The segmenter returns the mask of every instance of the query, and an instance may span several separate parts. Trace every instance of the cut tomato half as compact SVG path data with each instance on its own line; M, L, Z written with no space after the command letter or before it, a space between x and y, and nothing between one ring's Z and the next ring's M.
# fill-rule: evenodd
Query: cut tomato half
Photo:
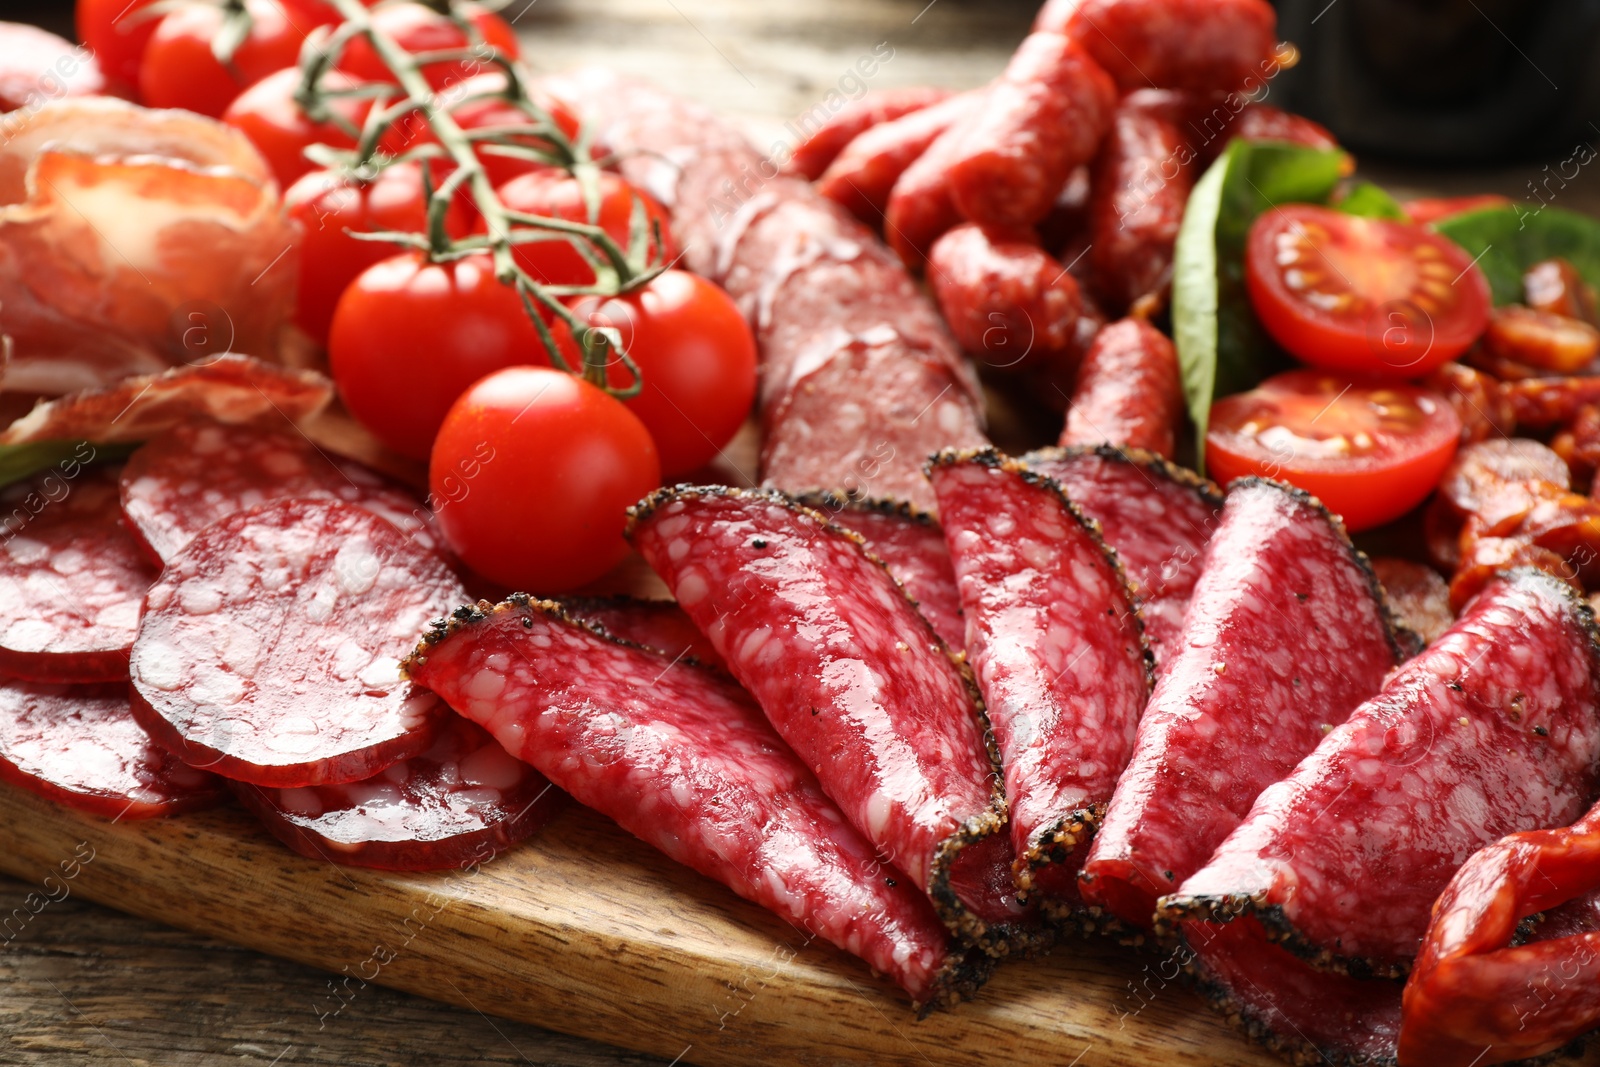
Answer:
M1256 475L1285 481L1317 496L1355 532L1391 522L1420 504L1438 483L1455 452L1460 432L1460 420L1444 397L1412 384L1362 380L1320 371L1300 370L1277 375L1250 391L1225 398L1212 406L1206 442L1207 463L1212 477L1224 484L1242 476Z
M1319 367L1366 375L1420 377L1464 352L1485 331L1491 304L1487 281L1468 255L1452 242L1418 225L1354 216L1311 205L1293 204L1265 212L1251 228L1246 251L1246 282L1253 308L1267 332L1295 357Z

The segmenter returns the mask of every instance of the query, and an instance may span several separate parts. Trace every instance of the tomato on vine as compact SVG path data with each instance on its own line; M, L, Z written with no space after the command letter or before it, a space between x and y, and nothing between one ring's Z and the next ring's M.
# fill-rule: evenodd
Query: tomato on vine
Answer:
M411 54L445 51L472 51L477 47L454 19L420 3L400 2L375 7L372 14L373 27ZM456 7L482 39L482 44L513 60L520 54L515 31L503 18L475 3L465 2ZM375 81L396 81L395 76L365 37L359 36L349 42L338 62L339 68L357 77ZM457 60L432 62L422 65L422 74L435 90L449 89L490 68L487 58L470 57Z
M461 102L451 108L454 119L463 130L474 131L529 125L530 117L503 96L506 89L506 75L499 71L492 71L469 78L453 93ZM498 187L524 174L551 170L548 166L535 161L499 155L483 146L477 151L491 183ZM575 113L564 104L543 94L535 94L534 100L551 118L569 142L578 138L580 123ZM543 148L548 143L530 135L514 137L515 143L537 148Z
M357 140L336 122L312 123L295 99L294 94L301 81L301 73L295 66L271 74L248 88L229 105L222 115L223 121L244 133L264 156L281 186L286 189L302 176L318 167L304 155L310 145L321 144L343 149L355 149ZM372 106L371 99L333 98L329 105L356 128L360 128ZM323 84L330 89L350 88L363 83L339 72L330 72Z
M600 389L575 376L550 369L518 367L491 374L463 393L450 409L434 442L429 467L430 492L437 520L451 549L472 569L503 586L538 594L568 592L593 581L621 562L629 550L622 536L627 508L661 484L660 461L648 430L629 409Z
M586 223L590 221L580 181L554 168L520 176L497 190L501 200L510 211ZM598 224L622 249L627 250L634 202L642 202L648 219L660 225L662 240L658 245L653 239L650 250L652 262L672 262L679 254L670 232L668 214L659 202L611 172L600 172ZM514 253L520 265L536 282L548 285L589 285L595 281L594 271L570 240L551 233L553 239L518 243Z
M181 108L218 118L243 90L273 73L296 64L307 34L313 29L302 16L294 22L285 8L273 0L244 0L251 24L247 37L236 48L227 66L213 53L213 42L223 31L227 16L223 9L208 3L184 2L162 18L145 47L139 69L138 86L142 102L149 107Z
M605 300L593 298L574 304L574 311L592 328L611 328L643 378L641 393L625 401L628 408L645 424L656 444L664 475L673 478L699 469L717 455L739 429L748 414L756 388L756 346L752 332L733 300L716 284L684 271L668 270L628 295ZM621 389L631 384L631 376L619 360L608 367L609 385Z
M161 18L146 9L159 0L77 0L75 8L75 25L78 39L91 50L102 72L111 79L130 90L138 85L141 60L149 40Z

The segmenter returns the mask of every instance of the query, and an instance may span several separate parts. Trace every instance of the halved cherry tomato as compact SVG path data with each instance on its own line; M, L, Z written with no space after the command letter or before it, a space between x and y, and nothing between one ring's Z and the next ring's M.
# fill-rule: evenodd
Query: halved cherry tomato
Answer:
M357 140L334 122L312 123L293 97L302 77L297 67L289 67L271 74L240 94L223 113L223 121L244 133L266 159L282 187L287 188L303 175L318 167L303 154L311 144L324 144L339 148L354 148ZM372 105L372 100L350 98L332 100L332 105L356 128L360 127ZM362 83L338 71L329 71L321 83L331 89L351 87Z
M450 409L433 445L429 474L432 503L448 544L470 568L503 586L539 594L570 591L601 576L625 558L628 548L622 536L627 508L660 484L660 466L649 432L634 414L606 393L579 378L553 370L519 367L492 373L465 391Z
M386 167L371 183L361 183L327 170L315 171L302 177L284 194L285 210L298 226L300 237L300 266L295 321L313 339L325 346L336 306L345 289L363 270L395 255L399 247L390 243L358 239L353 233L384 231L424 233L428 222L420 162L411 161ZM464 236L469 226L459 203L453 203L446 217L446 230L453 236Z
M1510 206L1510 198L1497 194L1476 194L1457 197L1435 198L1419 198L1406 201L1402 206L1412 221L1420 225L1430 224L1455 215L1483 209Z
M580 222L590 221L579 181L563 172L546 170L520 176L499 189L501 201L513 211ZM670 234L670 217L660 203L611 172L600 172L599 183L600 200L597 224L626 252L635 200L643 203L647 218L661 225L662 245L652 244L652 257L657 261L671 262L679 254ZM567 238L520 243L515 250L519 262L534 279L550 285L587 285L595 280L593 269ZM484 224L480 218L477 224L480 233Z
M77 37L93 54L102 72L109 78L128 89L137 88L141 61L146 45L162 18L145 10L158 0L77 0L74 13Z
M222 8L199 2L183 3L163 18L146 45L140 65L138 85L142 102L149 107L183 108L217 118L244 89L275 72L296 65L307 34L314 28L299 11L294 22L285 8L273 0L245 0L252 22L248 37L235 49L230 66L224 66L212 52L213 41L222 29L225 17Z
M748 414L756 386L756 345L750 329L734 301L717 285L685 271L672 270L662 273L637 292L601 303L590 299L573 308L593 328L612 328L643 377L641 393L625 402L650 431L659 452L663 474L672 477L698 470L718 454L739 429ZM609 368L608 379L612 387L625 387L632 380L620 360Z
M329 333L329 358L336 385L351 414L393 451L420 459L427 459L435 436L451 404L476 380L494 371L514 365L548 365L548 357L516 291L496 278L489 255L478 254L448 263L429 263L420 253L405 253L385 260L365 270L343 291Z
M1242 476L1257 475L1289 482L1317 496L1355 532L1389 522L1421 503L1438 483L1455 452L1462 426L1452 407L1439 395L1412 384L1365 381L1313 370L1297 370L1274 376L1252 390L1222 399L1212 406L1206 442L1206 461L1213 478L1224 484Z
M391 38L406 51L413 54L444 51L472 51L478 47L452 18L419 3L402 2L379 6L372 13L373 27ZM515 32L504 19L474 3L466 2L458 7L482 38L484 46L512 59L518 58L519 50ZM375 81L395 81L394 76L365 37L356 37L346 48L339 61L339 68L360 78ZM436 90L445 90L491 68L484 50L481 55L426 64L423 69L424 76Z
M1419 377L1461 354L1481 335L1489 319L1490 295L1487 280L1465 252L1448 240L1420 226L1380 219L1358 217L1311 205L1291 204L1265 212L1252 226L1247 242L1246 281L1253 308L1267 332L1295 357L1316 366L1359 374Z

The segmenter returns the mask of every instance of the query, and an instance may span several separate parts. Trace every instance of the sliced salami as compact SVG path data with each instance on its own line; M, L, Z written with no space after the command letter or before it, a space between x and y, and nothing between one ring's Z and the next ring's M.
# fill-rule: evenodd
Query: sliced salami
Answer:
M1121 779L1085 863L1084 899L1139 927L1151 926L1158 899L1176 890L1243 819L1260 791L1283 777L1363 700L1375 693L1401 655L1386 606L1364 556L1351 545L1341 525L1315 499L1280 483L1249 479L1234 482L1209 545L1176 648L1160 677L1139 728L1135 752Z
M965 630L960 597L943 531L935 518L903 502L844 498L831 494L815 494L799 498L799 502L826 515L833 523L860 536L867 550L881 560L902 586L948 647L959 650L965 646Z
M859 538L776 492L681 487L659 491L633 510L627 535L761 706L776 729L857 828L931 897L948 926L963 936L983 938L986 925L952 889L963 863L982 854L968 847L1002 830L1006 810L983 712L969 672L955 660L886 569L863 549Z
M642 599L624 595L605 597L563 597L559 602L568 613L587 624L596 626L616 638L662 652L674 659L687 655L705 666L723 667L722 659L689 617L672 601Z
M257 786L296 787L360 781L427 749L447 713L437 698L400 677L398 662L427 621L466 599L459 581L443 560L370 511L340 502L287 499L236 513L202 530L167 566L149 593L132 656L135 713L157 741L190 763Z
M1098 524L1103 538L1116 553L1138 602L1146 634L1159 674L1177 650L1185 612L1202 570L1203 552L1218 523L1224 503L1221 491L1212 483L1157 456L1101 446L1097 448L1043 449L1024 456L1025 463L1059 483L1068 499Z
M1385 557L1371 559L1372 567L1400 624L1418 636L1425 645L1433 642L1448 629L1454 619L1450 603L1450 586L1439 573L1426 565L1410 561Z
M1019 888L1034 890L1034 869L1067 862L1094 830L1133 748L1138 722L1150 694L1150 660L1139 620L1119 564L1090 524L1047 478L992 451L970 454L944 453L931 460L929 475L937 495L967 623L965 647L985 703L1002 761Z
M119 821L157 817L212 806L227 796L220 778L187 766L152 742L131 715L127 685L56 686L0 678L0 777L58 803Z
M227 516L272 500L292 498L339 500L373 511L428 548L438 547L429 525L430 514L418 497L359 463L326 454L304 437L250 428L193 422L176 426L137 449L123 469L119 483L123 513L156 560L169 561L203 528Z
M86 444L78 449L85 461L73 458L46 472L0 490L0 602L5 608L0 621L0 672L37 681L119 681L127 679L129 654L139 619L141 601L157 574L124 524L117 502L116 470L83 465L96 451Z
M1444 636L1401 668L1287 777L1260 794L1248 816L1201 869L1161 902L1164 916L1223 920L1245 911L1258 916L1269 933L1322 968L1378 975L1404 975L1420 945L1434 901L1463 862L1477 849L1514 831L1568 824L1585 810L1600 784L1600 654L1591 610L1560 581L1539 571L1517 570L1491 583Z
M406 665L411 677L435 690L463 715L486 726L512 753L530 762L576 799L608 816L643 841L888 975L920 1005L947 1004L973 992L987 967L955 950L931 903L854 829L772 728L747 693L727 676L610 639L569 617L554 603L515 598L490 610L462 609L433 630Z
M367 780L343 784L279 789L234 782L234 792L273 835L301 856L344 864L390 870L437 870L492 856L533 835L561 809L566 797L533 767L513 757L479 725L457 716L450 716L427 751L391 766Z

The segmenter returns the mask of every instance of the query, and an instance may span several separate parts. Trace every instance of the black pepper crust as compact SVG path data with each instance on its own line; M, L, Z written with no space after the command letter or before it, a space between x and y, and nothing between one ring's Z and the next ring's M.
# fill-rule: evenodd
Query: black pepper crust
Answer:
M1173 462L1158 454L1137 448L1120 448L1107 444L1090 446L1050 446L1026 453L1021 459L1024 464L1062 462L1075 458L1092 455L1107 460L1141 468L1147 473L1193 491L1213 507L1221 508L1225 498L1224 491L1215 483L1194 471Z
M998 749L980 691L964 654L952 652L921 614L916 602L882 561L870 551L863 537L830 521L827 516L776 488L746 489L723 486L682 484L658 489L629 509L624 535L631 543L639 526L648 521L662 508L675 501L717 497L754 501L778 506L816 522L822 531L852 542L885 574L913 610L928 643L955 666L972 703L990 763L990 802L985 811L972 817L936 847L927 892L943 922L962 942L972 944L994 957L1035 950L1043 934L1025 925L998 924L991 927L968 909L950 885L950 869L957 854L967 846L1006 829L1008 813Z
M601 626L571 613L561 601L536 598L524 593L514 593L498 604L483 601L458 607L448 615L433 620L414 651L402 664L402 673L410 677L409 671L424 664L428 651L448 638L468 632L488 622L492 617L508 612L547 616L621 646L642 650L660 656L662 651L614 636ZM964 1000L970 1000L991 976L997 964L997 957L982 946L952 938L950 950L937 973L933 995L925 1002L911 1002L920 1020L933 1011L952 1007ZM679 666L688 663L712 673L722 673L684 656L677 662ZM611 601L618 598L593 598Z
M1170 937L1179 922L1190 920L1228 922L1248 912L1256 917L1270 940L1318 970L1348 975L1360 979L1385 978L1402 979L1410 974L1411 960L1385 961L1342 955L1304 937L1291 922L1280 905L1268 902L1269 888L1251 893L1235 893L1200 897L1175 894L1161 898L1157 905L1158 932ZM1541 584L1561 598L1572 611L1574 624L1585 634L1595 675L1600 677L1600 631L1592 606L1566 582L1535 567L1521 567L1498 572L1496 577L1514 585L1526 583Z
M1114 572L1127 601L1141 653L1146 699L1154 688L1154 656L1147 642L1138 598L1115 551L1104 541L1099 524L1085 513L1066 496L1060 484L1023 462L991 448L961 450L947 449L929 458L924 472L969 463L1013 473L1025 483L1054 497L1099 549ZM1024 900L1034 887L1033 872L1043 867L1064 862L1079 848L1087 844L1102 820L1105 806L1094 804L1067 814L1055 824L1042 832L1026 853L1017 858L1013 872ZM1057 926L1068 927L1085 925L1080 910L1054 907L1044 904L1045 915Z
M611 633L602 623L590 617L591 612L607 608L677 608L676 602L672 600L635 597L627 594L564 596L551 598L551 602L557 604L573 619L592 631L601 634L618 643L644 648L653 652L672 655L671 651L633 642ZM705 669L725 673L714 664L709 664L685 651L678 659L678 663L691 663Z
M906 520L928 528L938 528L939 524L935 516L906 501L889 498L870 497L852 493L840 493L830 490L819 490L792 495L792 499L801 505L826 514L844 512L867 513Z

